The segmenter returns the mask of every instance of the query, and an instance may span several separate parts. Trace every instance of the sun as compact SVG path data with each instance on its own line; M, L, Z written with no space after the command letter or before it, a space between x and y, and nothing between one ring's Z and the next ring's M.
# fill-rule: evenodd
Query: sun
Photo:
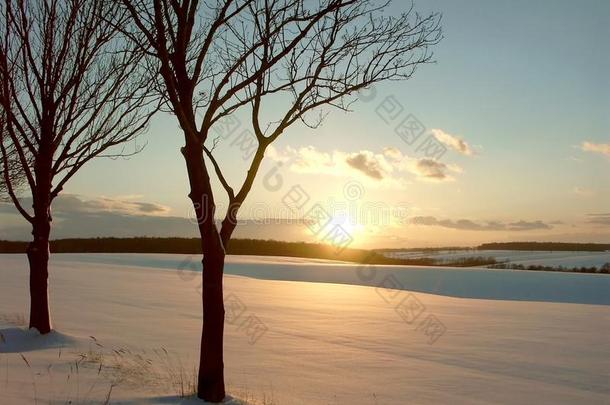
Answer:
M339 226L356 241L363 237L365 233L365 226L357 222L350 218L336 216L331 219L329 223L329 228Z

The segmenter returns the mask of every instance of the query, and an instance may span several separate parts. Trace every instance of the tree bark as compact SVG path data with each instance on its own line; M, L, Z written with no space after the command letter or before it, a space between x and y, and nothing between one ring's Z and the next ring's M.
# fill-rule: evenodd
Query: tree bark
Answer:
M30 269L30 296L31 300L30 309L30 319L29 328L35 328L42 334L46 334L50 332L52 328L50 317L48 286L49 239L50 231L50 217L46 216L44 218L36 217L33 232L34 239L28 246L27 253Z
M226 397L224 378L223 344L224 322L225 315L223 295L223 276L225 252L214 218L215 206L210 179L203 158L203 150L202 145L195 141L190 141L188 137L186 145L182 150L185 160L191 189L189 197L192 201L198 224L203 252L202 293L203 321L201 341L200 361L198 379L198 397L209 402L220 402Z
M48 265L50 253L49 242L51 227L51 194L53 150L49 140L53 139L48 130L49 125L45 119L41 128L43 142L40 147L35 165L36 186L32 191L34 216L32 226L33 241L28 245L27 254L30 267L30 295L31 299L30 312L30 328L35 328L42 334L48 334L52 328L50 316L48 285Z
M202 291L203 313L203 324L201 341L200 364L198 379L198 397L210 402L221 402L225 397L223 350L223 339L225 314L223 296L223 282L224 254L210 256L206 255L203 259L203 277Z

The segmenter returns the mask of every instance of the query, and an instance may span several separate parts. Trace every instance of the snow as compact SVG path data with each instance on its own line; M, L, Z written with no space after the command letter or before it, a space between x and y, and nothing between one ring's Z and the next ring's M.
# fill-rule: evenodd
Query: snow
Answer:
M358 266L289 258L229 257L225 284L227 309L225 364L227 381L233 403L270 404L507 404L610 403L610 326L609 277L605 275L551 273L478 269L402 268L382 265L358 271ZM198 267L198 258L178 255L54 255L51 271L51 304L57 331L51 336L40 336L17 325L28 305L27 262L21 255L0 255L0 332L5 335L4 343L0 337L0 404L55 403L103 403L110 391L112 404L151 404L202 403L191 398L181 399L172 380L176 369L190 373L198 358L200 318L199 275L189 269ZM433 317L443 326L444 333L432 336L422 322ZM254 336L247 321L258 320L264 333ZM410 303L407 312L401 304Z
M471 249L469 250L452 250L430 251L398 251L385 253L390 257L405 258L411 258L432 257L440 259L456 259L479 256L486 257L492 257L499 261L507 261L514 264L554 266L575 267L600 267L606 263L610 263L610 252L560 251L522 251L500 250L481 250Z
M5 353L22 353L44 349L55 349L69 347L76 345L79 340L70 336L54 331L46 335L42 335L35 329L30 330L17 327L9 327L1 330L0 342L3 344L0 347L0 352Z
M610 279L607 275L566 273L478 268L424 267L420 266L360 266L344 263L296 258L244 256L228 256L225 270L226 274L269 280L296 281L358 285L376 287L383 283L390 284L396 289L466 298L516 300L600 304L610 305ZM190 270L201 270L200 257L191 255L139 254L63 254L54 256L55 262L64 266L81 266L83 262L96 265L126 265L151 269L170 270L188 280L197 278Z

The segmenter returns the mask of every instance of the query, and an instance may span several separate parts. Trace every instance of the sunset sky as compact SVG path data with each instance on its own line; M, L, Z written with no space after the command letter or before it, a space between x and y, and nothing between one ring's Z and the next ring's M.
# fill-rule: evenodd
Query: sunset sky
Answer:
M298 219L317 202L352 235L354 247L403 247L473 245L483 242L517 240L610 242L610 41L610 1L466 1L438 0L415 3L418 11L442 11L444 39L434 50L437 63L421 67L411 80L380 85L363 94L350 113L333 110L318 130L296 125L284 134L269 152L240 217L244 222L235 236L310 241L318 239ZM160 113L137 143L124 146L128 151L146 143L143 153L118 160L100 159L88 165L70 182L54 206L53 237L108 236L196 236L196 228L187 218L190 214L186 170L179 150L184 140L173 116ZM235 186L240 185L247 166L248 151L239 146L249 122L245 115L236 115L241 124L218 145L221 162ZM0 239L30 239L26 224L6 205L0 207ZM412 144L401 138L395 129L405 120L422 124L424 129ZM427 157L421 146L431 135L448 149L438 160ZM298 187L308 198L298 213L285 204ZM361 214L368 209L385 218L376 221ZM396 13L405 7L402 2L395 2Z

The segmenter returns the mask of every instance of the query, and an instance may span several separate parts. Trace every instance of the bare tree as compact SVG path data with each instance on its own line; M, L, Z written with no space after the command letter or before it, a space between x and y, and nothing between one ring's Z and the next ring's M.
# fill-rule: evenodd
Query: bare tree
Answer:
M19 170L19 163L17 154L13 151L9 151L8 154L9 168L6 172L6 176L10 179L8 183L5 179L5 172L4 165L0 165L0 203L7 203L11 201L11 199L8 186L11 186L17 196L21 195L26 182L23 172Z
M5 202L10 203L11 199L9 193L8 185L10 184L16 195L20 196L24 190L27 182L23 170L20 170L20 165L19 156L16 150L11 143L6 132L6 120L4 115L0 115L0 141L6 148L6 153L8 162L6 173L10 181L10 183L5 180L5 166L2 162L2 155L0 155L0 202L5 203Z
M4 167L3 164L0 168L0 202L7 201L5 200L9 199L7 185L5 179ZM0 142L4 143L4 138L6 134L5 129L6 125L5 124L6 120L5 119L4 114L0 114ZM14 161L14 153L10 153L9 157L11 161ZM7 175L9 177L14 177L11 172L8 172ZM10 165L13 166L13 164Z
M360 0L208 0L120 0L132 15L134 28L129 37L150 56L147 63L159 73L156 85L183 130L185 145L182 149L190 185L190 197L197 217L203 252L203 320L198 387L198 397L217 403L225 397L223 370L223 336L224 314L222 285L225 251L235 229L238 212L252 186L267 147L296 122L303 122L314 129L324 117L319 108L326 107L348 110L354 93L381 81L409 79L419 65L430 62L429 48L441 39L438 13L422 16L411 8L401 15L387 16L388 1ZM209 130L222 119L241 109L249 111L258 146L242 183L236 189L230 184L214 151L215 142ZM219 229L215 222L216 203L211 178L215 175L226 192L230 204ZM275 118L263 113L268 99L278 97L285 107Z
M46 334L52 329L48 301L48 266L51 225L51 205L66 183L88 162L95 157L131 153L118 147L142 132L156 108L150 92L150 83L141 72L140 57L119 34L126 21L126 14L105 0L6 0L0 7L0 110L5 121L0 145L2 173L6 191L17 210L32 226L33 241L29 244L27 252L30 268L30 326ZM23 178L31 193L32 209L27 208L18 194L18 178Z

